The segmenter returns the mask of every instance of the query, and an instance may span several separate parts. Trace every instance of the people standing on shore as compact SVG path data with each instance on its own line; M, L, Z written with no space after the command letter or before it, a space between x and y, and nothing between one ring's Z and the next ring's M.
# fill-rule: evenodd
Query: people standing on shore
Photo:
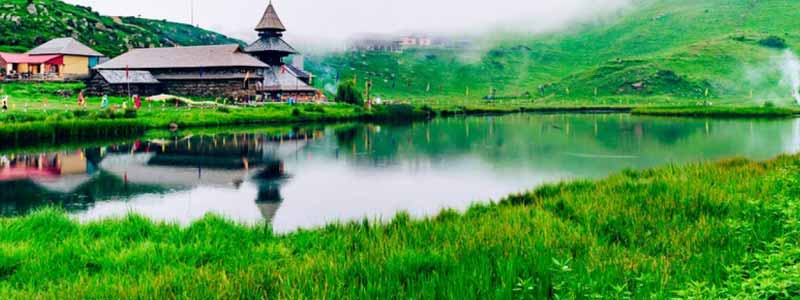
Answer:
M138 110L141 108L141 97L139 95L135 95L134 98L134 107L137 111Z
M8 98L10 98L6 95L3 95L2 100L2 111L5 112L8 110Z
M103 95L101 105L101 109L105 109L108 108L109 104L108 96L107 95Z
M85 108L86 102L84 95L84 91L82 89L79 93L78 98L78 106L81 108Z

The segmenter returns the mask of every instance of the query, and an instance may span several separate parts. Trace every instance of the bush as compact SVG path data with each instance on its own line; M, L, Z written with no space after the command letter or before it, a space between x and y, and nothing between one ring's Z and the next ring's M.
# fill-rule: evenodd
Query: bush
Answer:
M293 116L297 117L301 115L301 113L299 109L295 108L292 111L292 116Z
M307 105L303 107L303 111L308 112L321 113L325 113L325 108L320 105Z
M766 38L759 41L759 45L770 48L780 49L784 49L788 47L786 43L785 39L782 38L777 36L770 36Z
M230 113L230 109L228 107L222 106L217 108L217 111L223 113Z
M73 113L74 117L79 118L81 118L89 116L90 114L88 110L80 109L81 110L77 110L73 111Z
M137 116L137 110L132 108L129 108L124 111L124 118L131 119L136 118Z
M53 115L48 116L45 120L47 122L59 122L74 119L75 115L71 112L62 112L58 113L54 113Z
M339 84L336 95L335 101L357 105L364 105L364 100L361 91L357 88L355 82L347 80Z
M774 108L776 105L772 102L768 101L763 104L763 107L768 108Z

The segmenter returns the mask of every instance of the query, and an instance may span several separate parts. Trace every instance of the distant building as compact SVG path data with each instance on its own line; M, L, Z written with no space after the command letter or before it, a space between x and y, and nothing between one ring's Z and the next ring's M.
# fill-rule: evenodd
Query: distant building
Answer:
M433 39L429 37L425 36L421 36L411 35L413 36L408 36L400 38L400 45L407 48L410 47L428 47L433 46Z
M96 71L88 82L87 93L92 94L127 95L130 86L130 94L149 95L164 93L183 96L216 97L236 97L255 96L256 87L263 79L263 74L270 66L243 52L239 45L220 45L218 46L206 46L135 49L95 67Z
M286 29L276 12L271 2L270 2L261 20L255 29L259 34L259 39L246 47L244 51L256 57L270 66L263 74L263 82L257 86L257 91L267 99L275 101L285 101L291 97L300 102L316 100L320 94L319 90L310 86L311 75L299 67L285 64L283 59L290 55L299 54L295 49L282 39L283 33Z
M75 80L89 77L91 68L98 64L103 55L96 51L72 38L58 38L50 41L33 49L24 54L0 53L0 69L3 69L6 77L11 79L28 80Z
M377 36L365 36L354 39L349 42L347 48L348 51L359 52L398 52L402 50L401 41L391 38L375 35Z

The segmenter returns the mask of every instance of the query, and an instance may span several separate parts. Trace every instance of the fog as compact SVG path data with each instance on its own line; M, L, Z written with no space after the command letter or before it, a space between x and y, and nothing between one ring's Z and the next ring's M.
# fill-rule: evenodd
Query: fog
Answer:
M288 30L287 37L290 41L321 43L337 43L359 34L392 34L415 33L463 34L472 35L500 30L522 33L539 33L555 30L569 24L592 21L600 17L610 17L634 0L494 0L490 1L462 0L273 0L277 10ZM256 35L253 29L267 5L269 0L194 0L194 24L247 41L254 39ZM102 14L118 16L139 16L155 19L165 19L189 24L192 19L192 0L140 0L134 1L112 0L65 0L67 2L91 7Z

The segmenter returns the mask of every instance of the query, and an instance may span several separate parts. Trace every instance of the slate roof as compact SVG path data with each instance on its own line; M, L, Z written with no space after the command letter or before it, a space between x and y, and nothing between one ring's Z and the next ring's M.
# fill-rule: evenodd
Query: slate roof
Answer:
M310 73L306 72L307 71L302 70L295 66L290 64L286 65L288 71L292 73L295 76L299 78L309 78L311 77Z
M265 72L264 79L262 86L260 89L261 91L274 92L286 91L289 92L318 92L316 88L310 86L287 71L284 73L280 67L276 67Z
M202 68L225 67L243 67L266 68L269 66L249 54L242 52L239 45L234 44L232 45L197 46L189 47L157 48L149 48L135 49L106 62L95 67L97 69L155 69L178 68Z
M148 71L127 71L127 77L125 70L100 70L99 73L108 83L113 84L125 84L129 83L136 84L157 84L160 82Z
M104 55L96 51L72 38L58 38L49 41L27 52L30 55L69 55L93 57L103 57Z
M244 51L249 53L262 52L269 51L282 52L290 54L294 54L298 53L295 49L279 37L273 36L269 37L263 37L253 43L245 48Z
M278 16L271 2L270 2L261 20L256 27L255 31L286 31L286 29L282 22Z
M249 76L245 73L218 74L205 74L195 73L193 74L161 74L156 76L157 79L162 80L215 80L238 79L242 79L246 78L251 79L262 79L262 76L252 73Z

